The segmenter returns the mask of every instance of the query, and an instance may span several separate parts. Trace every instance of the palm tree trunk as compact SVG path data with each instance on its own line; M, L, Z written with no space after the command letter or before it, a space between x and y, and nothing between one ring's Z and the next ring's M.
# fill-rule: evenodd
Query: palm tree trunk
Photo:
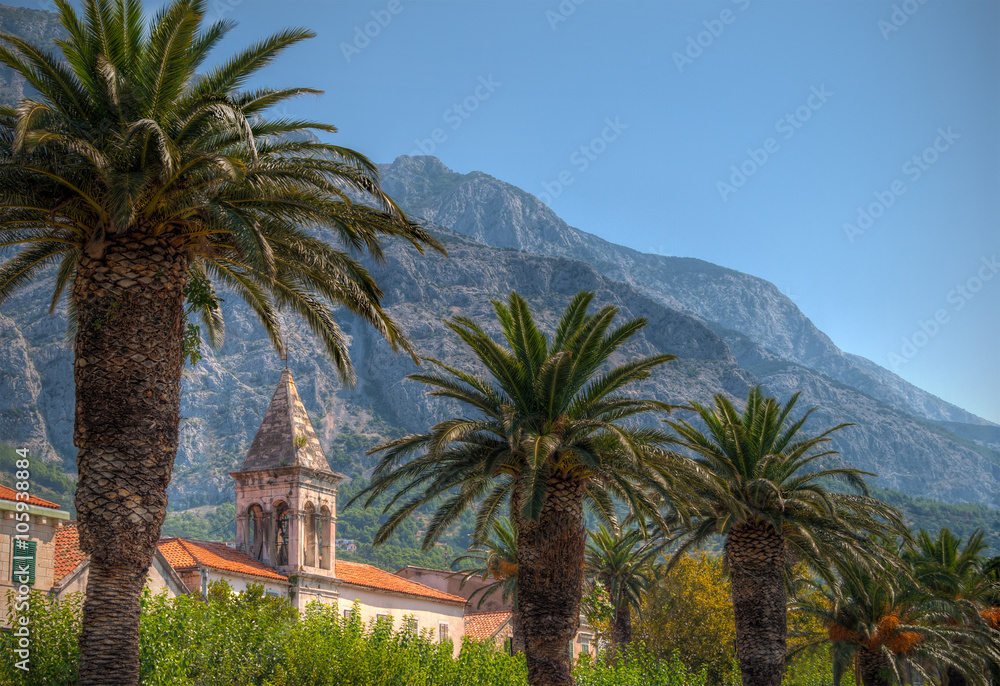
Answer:
M573 686L571 646L579 626L582 591L586 532L583 526L583 501L584 483L579 479L554 476L548 481L548 494L538 522L527 522L520 517L520 499L516 492L511 505L518 530L517 610L521 615L529 684L533 686Z
M187 257L168 236L108 236L108 242L80 255L72 295L77 314L75 349L76 402L74 443L78 448L78 485L75 500L79 521L80 546L91 558L81 635L80 686L130 686L138 683L139 596L155 551L167 505L166 493L177 449L184 309Z
M863 686L891 686L891 666L887 657L882 652L864 649L859 652L857 660L857 667Z
M737 656L740 666L743 686L781 686L786 650L787 620L787 600L784 582L785 549L783 538L771 525L763 522L752 522L739 525L731 530L725 547L731 572L731 590L734 607Z
M520 613L515 610L512 614L512 627L511 652L514 654L525 651L525 646L523 628L521 621Z
M615 615L611 627L611 638L613 659L617 660L620 655L631 641L632 637L631 609L627 602L623 602L620 606L616 608Z

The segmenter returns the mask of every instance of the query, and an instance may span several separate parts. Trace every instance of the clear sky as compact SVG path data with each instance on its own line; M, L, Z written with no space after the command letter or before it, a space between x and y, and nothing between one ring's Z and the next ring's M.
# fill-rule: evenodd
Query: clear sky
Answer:
M290 51L264 72L259 84L313 86L327 93L289 105L288 114L318 118L340 127L333 140L382 162L423 150L458 172L480 170L538 195L571 225L639 250L703 259L771 280L845 351L864 355L932 393L1000 423L1000 50L1000 4L996 0L668 1L599 0L477 1L463 0L208 0L211 15L239 22L219 56L286 26L308 26L320 35ZM7 2L39 7L47 0Z

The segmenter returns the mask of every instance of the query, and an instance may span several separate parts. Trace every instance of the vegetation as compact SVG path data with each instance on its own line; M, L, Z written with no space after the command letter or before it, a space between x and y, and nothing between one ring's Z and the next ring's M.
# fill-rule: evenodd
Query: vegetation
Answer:
M343 307L374 327L396 350L412 350L381 304L381 292L370 274L342 248L379 257L385 237L402 237L418 248L441 245L411 222L379 187L377 167L359 153L298 134L337 131L327 123L267 117L275 105L315 90L304 88L242 90L248 79L288 48L315 34L303 29L286 30L258 42L214 68L200 71L210 53L234 27L228 20L203 27L207 0L171 0L147 23L140 0L83 0L81 16L67 0L54 0L66 39L39 45L10 34L0 34L0 62L17 72L35 91L12 106L0 107L0 246L22 246L0 266L0 303L51 265L57 265L50 310L67 297L74 340L76 399L74 444L78 447L79 480L75 499L81 548L91 556L82 632L81 682L87 685L135 684L138 678L139 596L166 514L166 492L177 450L180 380L184 359L198 360L202 325L211 343L222 341L223 325L218 287L244 299L263 324L276 348L283 349L278 309L301 315L332 358L344 383L354 379L345 336L334 319L333 307ZM303 226L315 226L333 236L338 248L309 234Z
M829 629L827 640L833 645L834 684L841 684L843 672L852 665L863 686L888 686L893 683L907 683L911 674L931 682L952 667L971 683L987 684L986 660L1000 660L1000 646L996 633L980 623L970 626L957 622L954 609L935 600L925 589L889 572L875 572L863 566L843 564L837 585L822 589L821 597L798 603L799 608L820 618Z
M669 570L661 569L654 584L644 596L634 635L658 658L665 659L676 652L690 671L706 671L711 684L720 684L732 679L739 672L735 660L735 629L730 584L722 558L702 553L695 555L684 555Z
M597 530L590 533L586 548L585 569L590 579L599 582L607 595L612 614L610 630L610 652L617 655L632 639L632 612L641 610L643 593L650 587L654 574L651 563L660 552L661 546L645 540L642 530L634 529L618 536L610 532L601 525Z
M452 568L463 574L462 585L472 578L477 577L484 582L489 582L471 594L468 600L477 602L477 608L481 608L485 601L498 593L504 603L512 602L514 609L512 620L512 651L524 652L524 638L520 615L516 610L517 598L517 577L518 565L517 530L509 518L501 517L493 521L490 534L486 539L468 550L466 554L455 559L452 563Z
M173 600L147 593L142 598L140 683L144 686L232 686L237 683L271 686L528 686L524 656L511 657L488 643L464 642L459 657L454 659L451 642L438 643L429 629L417 635L403 628L395 630L388 621L362 625L359 613L345 620L335 608L312 604L300 621L287 600L265 596L261 585L252 585L244 594L234 595L225 583L213 583L208 604L186 595ZM78 682L78 668L81 600L78 595L60 603L34 592L30 617L36 642L32 646L31 671L22 674L9 659L0 661L0 683L30 686L75 686ZM628 663L612 668L600 660L580 662L574 671L580 686L704 686L705 676L688 672L678 660L656 661L638 647L632 647ZM0 633L0 651L10 656L15 637Z
M695 402L689 403L708 431L705 435L686 420L666 420L676 434L670 441L690 452L701 470L689 484L698 499L690 525L682 519L677 555L721 533L725 538L725 559L729 572L735 619L737 651L743 686L779 686L784 672L787 649L787 571L789 558L804 565L833 586L838 566L860 560L879 571L892 560L867 538L873 534L889 539L905 532L896 512L869 495L861 470L852 469L814 469L811 463L835 452L821 448L843 424L812 437L799 433L814 408L793 421L790 416L798 397L797 393L783 406L774 398L766 398L759 387L752 389L742 413L723 395L716 395L712 409ZM838 479L862 495L830 493L822 483Z
M648 412L668 410L666 403L626 396L624 390L673 357L666 354L636 359L608 369L606 363L646 322L638 318L611 329L618 309L608 306L588 315L593 293L581 292L568 305L551 340L539 330L524 300L512 292L506 303L493 301L506 346L497 343L475 322L462 316L446 322L490 374L474 374L428 359L442 373L416 374L408 377L431 386L430 394L460 401L474 416L444 420L426 433L407 436L376 447L383 454L374 471L372 483L360 496L367 506L391 489L399 489L389 504L392 513L375 540L381 543L419 507L443 498L425 534L423 544L429 547L451 522L478 503L476 540L483 540L491 522L507 509L518 533L517 609L524 633L529 679L532 684L572 685L569 646L579 625L584 556L583 508L586 501L610 524L615 520L613 497L627 502L637 515L662 522L658 507L668 494L667 481L678 462L657 448L665 438L663 432L624 422Z

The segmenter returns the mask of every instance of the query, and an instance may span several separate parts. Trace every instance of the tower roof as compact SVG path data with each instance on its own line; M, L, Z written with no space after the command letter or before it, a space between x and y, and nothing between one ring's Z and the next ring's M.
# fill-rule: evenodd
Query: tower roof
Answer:
M244 461L240 471L249 471L291 466L300 466L323 471L330 471L329 465L294 383L290 370L286 368L282 372L278 385Z

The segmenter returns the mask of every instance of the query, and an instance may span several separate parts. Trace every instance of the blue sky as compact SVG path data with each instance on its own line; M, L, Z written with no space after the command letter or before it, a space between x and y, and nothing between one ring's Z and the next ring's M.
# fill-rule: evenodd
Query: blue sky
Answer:
M286 26L307 26L319 33L264 71L258 84L313 86L327 91L323 96L294 102L288 112L337 124L341 132L331 139L383 162L424 149L458 172L480 170L541 196L568 224L646 252L696 257L766 278L778 286L842 349L868 357L918 386L1000 423L1000 4L994 0L818 1L717 0L702 2L568 0L530 1L386 0L209 0L210 14L239 22L219 56Z

